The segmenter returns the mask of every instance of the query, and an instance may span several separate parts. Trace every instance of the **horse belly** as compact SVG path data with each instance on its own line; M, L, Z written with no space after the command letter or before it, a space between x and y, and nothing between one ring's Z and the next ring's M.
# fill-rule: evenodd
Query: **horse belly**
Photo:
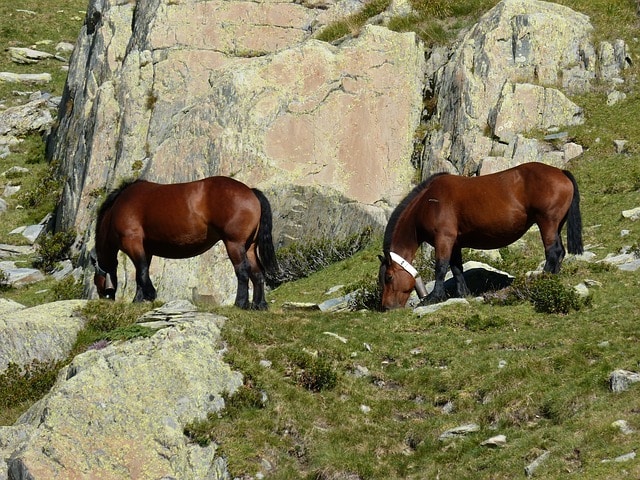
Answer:
M466 226L460 230L457 241L460 247L482 249L482 250L502 248L507 246L513 243L519 239L528 231L532 224L527 217L503 215L501 219L490 222L481 222L470 227Z
M211 231L206 228L198 228L196 229L184 229L179 233L164 232L164 234L148 236L145 240L145 250L155 256L177 259L194 257L207 251L216 243L220 240L220 236Z

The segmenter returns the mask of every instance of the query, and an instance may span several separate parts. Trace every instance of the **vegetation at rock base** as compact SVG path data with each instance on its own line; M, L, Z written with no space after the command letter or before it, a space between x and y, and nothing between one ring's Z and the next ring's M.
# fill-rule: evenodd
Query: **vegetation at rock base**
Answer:
M70 249L76 238L76 232L73 230L68 230L51 233L46 233L40 236L37 241L37 256L33 263L34 267L49 273L53 271L59 262L69 258Z
M640 478L638 459L622 463L606 461L637 450L637 433L627 436L611 424L622 418L639 432L638 386L617 395L608 391L607 378L613 369L639 370L640 332L638 323L640 272L623 272L603 264L568 260L543 297L561 297L579 282L589 278L601 286L591 288L591 300L578 308L563 308L557 313L540 312L524 295L507 302L472 303L469 307L454 306L419 319L406 309L381 314L370 309L333 314L284 310L283 303L292 300L322 302L328 288L343 284L346 291L375 285L381 241L374 238L371 244L349 257L268 292L269 312L247 312L232 308L214 309L228 318L222 334L228 347L227 360L250 381L240 391L225 398L229 409L212 423L184 426L194 442L218 442L234 476L248 477L262 471L268 478L372 478L475 478L510 479L524 476L523 468L546 451L551 453L535 476L550 479L571 477L597 479ZM570 128L569 135L587 151L569 166L581 187L585 245L601 258L638 242L637 225L621 217L620 211L640 205L640 165L638 148L640 104L637 83L628 82L626 101L608 108L603 91L572 98L585 109L586 124ZM133 305L123 302L91 302L83 312L90 320L73 353L104 346L107 337L129 338L134 320L153 305ZM626 0L566 0L559 2L590 15L600 38L624 38L638 59L636 4ZM481 1L449 2L423 2L433 8L466 7L469 18L447 18L439 13L420 35L434 43L444 41L488 6ZM520 247L501 250L502 261L495 265L521 278L544 258L537 233L529 233ZM34 385L22 383L28 377L14 366L0 378L0 395L34 399L47 390L53 369L40 365L27 367L42 378ZM40 139L34 136L15 148L10 159L0 159L0 170L19 162L45 174L48 166L40 161ZM16 9L38 10L50 16L50 28L60 23L58 11L47 1L1 2L0 18L15 18ZM23 29L15 22L2 22L1 38L18 38L18 44L29 45L34 37L55 36L35 26ZM42 219L29 208L11 211L0 226L0 239L26 218ZM472 422L479 424L480 431L452 440L438 440L444 430ZM45 288L40 285L4 295L31 304L51 298L34 292ZM0 420L14 420L27 403L8 408L2 399ZM495 434L506 435L506 447L492 448L480 445ZM26 191L36 186L38 174L14 178ZM629 140L627 154L615 153L612 142L620 138ZM311 359L321 359L319 374L311 377L307 373ZM9 86L0 85L0 98L11 98ZM432 275L427 261L420 271L425 279ZM629 81L638 74L636 64L628 73ZM65 9L86 8L86 1ZM630 236L620 236L623 229L631 230ZM405 21L403 29L418 27ZM8 70L4 56L0 65Z

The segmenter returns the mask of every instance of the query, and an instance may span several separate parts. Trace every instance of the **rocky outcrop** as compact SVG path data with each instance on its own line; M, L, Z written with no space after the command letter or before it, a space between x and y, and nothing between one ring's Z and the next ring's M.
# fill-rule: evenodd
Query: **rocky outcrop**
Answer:
M0 478L43 480L55 478L76 479L105 478L150 478L217 479L228 478L224 459L216 455L216 445L202 447L190 443L183 433L186 424L224 407L222 392L233 393L241 384L242 376L221 361L219 332L223 319L212 314L197 313L192 305L183 304L169 305L155 315L163 320L151 319L160 330L152 337L111 344L103 348L90 350L78 356L60 372L56 384L48 395L24 414L14 426L0 428L0 463L7 466L1 469Z
M289 208L303 197L310 201L303 208L314 211L322 232L331 236L354 233L369 225L382 230L387 207L400 199L415 172L410 162L414 132L420 121L424 72L424 50L413 33L396 33L382 27L367 26L360 35L337 46L312 39L313 32L336 15L353 7L352 2L323 2L322 7L298 2L255 3L242 1L180 2L161 0L139 4L93 0L71 61L57 129L50 139L47 155L60 161L63 176L67 178L56 228L73 228L85 234L81 248L85 253L92 245L92 228L101 192L132 176L163 182L181 182L216 174L229 175L266 191L275 201L276 232L288 232L293 239L317 238L320 231L300 229L289 221ZM224 300L232 298L235 285L232 268L219 248L192 261L167 263L155 259L150 272L162 298L183 296L193 288ZM334 210L355 212L340 225L335 222ZM128 296L133 277L123 284ZM292 240L288 237L276 237L277 244Z
M84 327L85 323L84 319L75 313L85 304L86 300L70 300L51 303L29 308L24 308L19 305L5 300L0 305L0 374L4 371L10 363L21 366L25 366L35 360L47 363L66 359L75 342L77 333Z
M564 126L580 124L583 120L583 110L567 98L565 92L586 92L595 78L614 87L620 80L621 72L630 62L624 42L603 42L596 47L591 42L592 27L587 16L557 4L533 0L504 0L488 12L451 49L441 48L431 53L429 67L428 133L422 158L423 178L434 172L444 170L465 174L488 173L528 161L538 161L561 165L572 156L561 149L555 149L545 142L525 137L531 130L553 131Z

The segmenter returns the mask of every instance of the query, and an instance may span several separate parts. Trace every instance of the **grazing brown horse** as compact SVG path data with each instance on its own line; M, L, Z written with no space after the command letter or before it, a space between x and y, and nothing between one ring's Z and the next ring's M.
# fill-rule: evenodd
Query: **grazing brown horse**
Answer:
M379 277L382 290L381 306L385 310L404 306L415 287L422 303L436 303L446 298L444 283L446 271L451 267L459 296L470 295L463 276L461 249L467 247L479 249L494 249L507 246L522 237L534 223L539 227L545 252L545 271L555 273L559 271L565 252L560 233L566 221L568 252L578 254L583 253L578 185L570 172L540 163L531 162L500 172L483 176L469 177L446 174L435 174L414 188L392 213L385 232ZM412 264L418 247L424 241L435 247L435 287L428 296L421 279Z
M96 226L94 267L95 271L94 282L100 297L114 299L117 286L117 253L121 249L135 265L137 289L134 302L156 299L156 291L149 277L149 267L153 256L178 259L200 255L222 239L239 281L235 303L240 308L267 309L264 290L265 275L275 271L277 266L272 237L272 216L270 204L263 193L229 177L215 176L192 182L165 185L140 180L126 183L110 194L99 209ZM248 280L253 284L253 304L249 303Z

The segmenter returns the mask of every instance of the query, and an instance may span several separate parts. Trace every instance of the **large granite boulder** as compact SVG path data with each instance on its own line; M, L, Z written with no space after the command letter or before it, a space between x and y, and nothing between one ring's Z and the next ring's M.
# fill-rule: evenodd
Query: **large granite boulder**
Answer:
M503 0L487 13L451 48L438 48L431 53L428 63L429 89L427 96L429 126L423 156L423 178L442 170L465 174L480 173L485 160L493 164L487 171L494 171L529 161L540 161L561 166L570 158L564 151L551 149L546 142L524 137L528 132L554 130L584 122L582 109L567 98L565 94L588 91L595 79L613 84L620 82L621 71L628 65L629 59L624 42L592 44L592 27L587 16L558 4L533 0Z
M388 209L402 197L415 173L411 161L414 133L420 122L425 63L423 47L413 33L397 33L380 26L366 26L359 36L335 46L312 38L313 31L339 13L351 10L354 2L328 2L320 8L313 4L296 2L194 1L157 0L138 4L108 0L92 0L74 52L56 129L50 138L47 151L50 158L59 160L66 183L56 222L58 229L73 227L84 235L80 240L81 260L92 246L95 212L103 193L129 176L164 182L187 181L211 175L229 175L266 191L279 207L275 209L275 232L297 230L295 238L275 237L278 245L291 240L356 233L369 226L382 230ZM233 298L235 287L233 271L220 247L196 259L180 262L154 261L150 271L161 298L184 297L194 288L225 303ZM289 219L288 205L299 202L303 190L308 203L304 208L315 212L314 224L321 229L301 229ZM132 295L131 264L122 256L120 276L125 295ZM355 213L338 224L332 213L335 209ZM286 198L289 191L295 191L295 197Z
M225 460L216 454L216 444L203 447L191 443L183 433L186 425L224 407L223 392L233 393L242 383L242 374L233 371L222 360L219 330L224 319L215 315L196 312L194 307L184 303L177 306L166 306L167 311L159 312L161 329L151 337L116 343L81 354L59 373L57 381L49 394L30 409L13 426L0 428L0 479L24 480L115 478L173 478L199 480L228 478ZM149 319L154 325L158 319Z
M86 300L70 300L51 303L28 308L4 300L0 305L0 373L4 372L10 363L22 366L28 365L34 360L46 363L59 361L67 358L75 342L77 334L85 325L85 321L77 312L86 302Z

